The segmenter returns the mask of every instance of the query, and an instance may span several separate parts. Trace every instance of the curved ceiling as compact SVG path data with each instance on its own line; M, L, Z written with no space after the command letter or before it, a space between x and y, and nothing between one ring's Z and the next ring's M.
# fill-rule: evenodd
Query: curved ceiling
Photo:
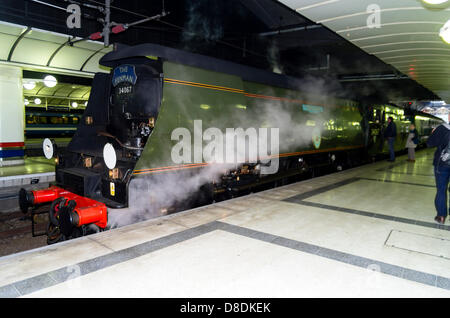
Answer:
M29 90L24 88L23 92L24 98L28 100L30 104L27 106L34 106L41 107L54 106L71 108L71 102L78 102L78 108L83 109L85 108L84 103L88 101L90 94L91 88L90 86L58 82L56 86L50 87L45 86L43 82L37 82L35 87ZM34 98L41 98L42 104L38 105L34 104Z
M370 54L391 65L448 102L450 102L450 45L445 43L439 36L439 32L442 27L450 18L450 9L448 5L444 8L436 9L431 9L419 0L357 0L279 0L280 2L308 18L327 27ZM379 9L380 23L378 28L367 22L377 22L370 17L375 12L369 10L372 8Z
M52 71L62 74L72 74L91 77L97 72L107 72L107 70L100 68L98 62L101 57L112 50L111 48L105 48L102 42L90 41L80 41L69 45L69 40L73 41L80 40L80 38L72 38L67 35L42 30L4 22L0 22L0 63L14 64L18 65L25 69L42 70Z

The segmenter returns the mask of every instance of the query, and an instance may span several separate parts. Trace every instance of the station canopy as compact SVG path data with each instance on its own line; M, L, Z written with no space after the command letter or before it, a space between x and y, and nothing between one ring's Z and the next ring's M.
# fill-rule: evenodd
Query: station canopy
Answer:
M55 73L85 77L92 77L97 72L108 72L108 70L100 67L98 62L101 57L112 50L111 47L105 48L102 42L98 42L89 40L70 43L81 39L66 35L34 28L4 22L0 22L0 63L20 66L25 70L42 71L46 71Z
M276 71L301 79L315 79L326 84L327 93L344 98L380 103L419 100L450 100L450 46L439 37L439 32L450 16L450 0L445 8L431 9L421 0L254 0L167 0L163 1L115 0L111 8L111 17L114 22L125 24L160 14L164 9L171 14L164 17L131 27L124 32L111 35L111 43L130 45L152 43L213 57L266 70ZM26 70L93 78L93 73L107 71L98 66L99 59L112 49L99 42L85 41L70 43L89 36L102 30L103 13L95 8L83 6L82 29L68 29L66 24L67 12L57 7L70 2L62 0L28 1L0 0L0 20L9 22L0 23L0 62L20 65ZM374 8L380 11L380 27L369 27L367 22ZM88 1L101 6L105 1Z
M445 43L439 36L440 30L450 18L450 3L440 7L429 5L419 0L380 0L376 1L365 0L278 0L283 4L315 22L324 25L366 52L391 65L437 95L444 100L450 101L450 45ZM368 23L370 16L376 9L380 14L379 25Z
M90 95L91 86L60 82L54 87L46 87L43 82L37 82L34 88L30 89L24 88L23 92L26 102L26 106L45 107L51 106L56 107L63 107L73 109L77 108L81 109L85 109L88 100ZM39 104L35 103L38 98Z

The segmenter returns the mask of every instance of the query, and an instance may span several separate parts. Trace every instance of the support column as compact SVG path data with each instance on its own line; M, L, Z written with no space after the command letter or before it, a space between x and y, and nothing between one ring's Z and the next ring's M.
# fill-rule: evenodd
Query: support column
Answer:
M24 164L24 134L25 122L22 80L22 69L18 67L6 65L0 65L0 166Z

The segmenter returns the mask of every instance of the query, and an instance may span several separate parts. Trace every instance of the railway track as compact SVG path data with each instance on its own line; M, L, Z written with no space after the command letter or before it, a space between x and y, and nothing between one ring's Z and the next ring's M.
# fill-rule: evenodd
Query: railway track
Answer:
M12 211L14 212L0 213L0 257L3 256L32 249L46 245L46 236L41 236L33 237L32 232L31 214L29 213L25 215L20 211ZM44 233L46 230L48 214L40 214L33 217L35 222L34 229L35 233ZM48 210L48 206L41 206L34 212L44 212Z
M23 234L30 235L31 235L32 230L31 229L31 225L21 227L8 230L7 230L0 232L0 239L12 239L18 236L25 235ZM46 225L44 224L39 224L34 228L39 232L41 232L46 230Z

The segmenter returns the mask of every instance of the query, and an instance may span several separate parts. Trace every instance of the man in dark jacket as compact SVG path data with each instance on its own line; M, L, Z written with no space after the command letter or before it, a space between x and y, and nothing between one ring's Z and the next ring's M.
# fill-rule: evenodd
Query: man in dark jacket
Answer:
M450 140L450 125L444 124L437 127L432 133L427 142L427 147L437 147L436 151L435 151L433 164L437 190L435 201L435 205L437 212L437 216L435 217L435 221L441 224L443 224L447 215L447 193L450 176L450 165L447 164L441 161L441 156L442 152L446 147Z
M388 125L384 133L384 137L387 139L389 147L390 159L387 161L394 162L395 160L395 156L394 145L396 134L397 136L396 126L393 120L393 117L389 117L388 120Z

